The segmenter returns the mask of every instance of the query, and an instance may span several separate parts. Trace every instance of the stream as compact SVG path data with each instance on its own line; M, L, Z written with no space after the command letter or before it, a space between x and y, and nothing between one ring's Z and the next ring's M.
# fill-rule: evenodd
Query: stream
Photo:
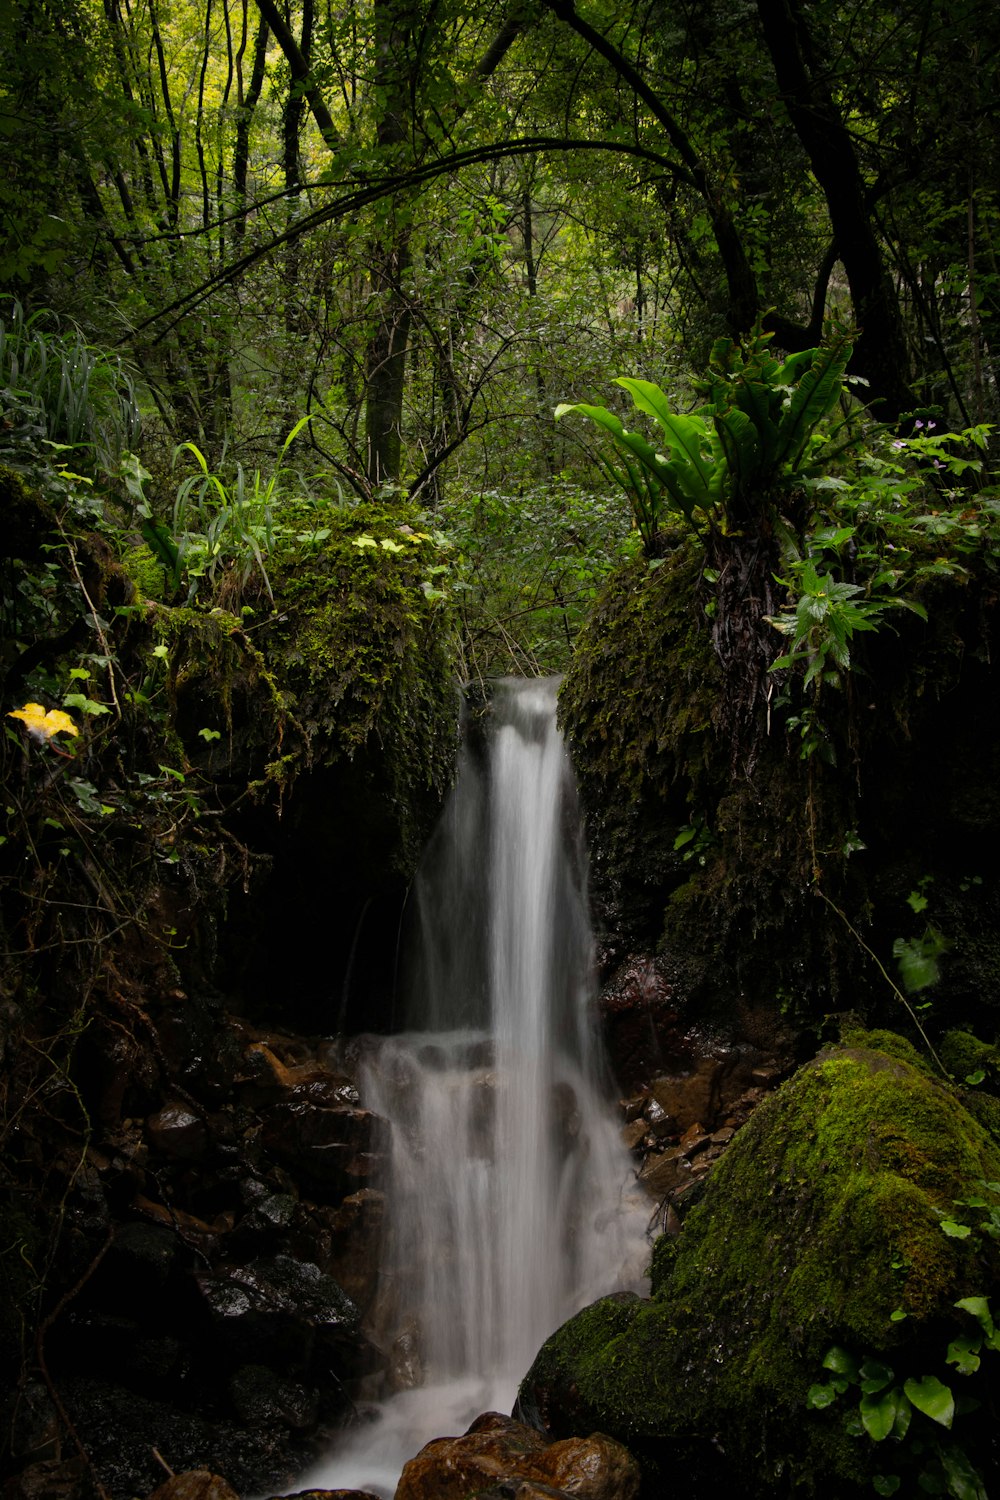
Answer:
M507 679L496 685L485 743L466 735L456 785L422 864L412 897L418 930L404 982L405 1030L397 1036L362 1038L359 1086L366 1105L392 1122L393 1142L389 1183L390 1228L381 1263L376 1335L390 1356L390 1380L398 1389L294 1488L357 1488L391 1496L403 1464L433 1437L463 1432L480 1411L510 1411L520 1382L544 1339L572 1313L605 1292L640 1286L648 1258L646 1201L638 1191L611 1105L611 1086L596 1027L593 941L586 900L586 863L568 757L556 724L557 681Z

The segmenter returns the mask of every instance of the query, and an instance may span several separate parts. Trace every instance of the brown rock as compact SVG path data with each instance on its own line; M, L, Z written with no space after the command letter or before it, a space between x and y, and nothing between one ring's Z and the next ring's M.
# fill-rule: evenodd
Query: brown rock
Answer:
M47 1460L30 1465L15 1476L7 1480L2 1489L3 1500L75 1500L82 1494L84 1486L85 1465L82 1459L74 1458L65 1460Z
M204 1469L186 1471L171 1477L154 1491L148 1500L239 1500L239 1497L224 1479Z
M342 1194L362 1187L384 1164L384 1152L388 1144L388 1128L383 1120L368 1110L345 1107L332 1108L318 1107L307 1101L277 1104L267 1110L261 1140L266 1149L299 1180L319 1192L331 1188Z
M441 1438L429 1444L404 1467L394 1500L464 1500L468 1495L489 1491L501 1483L506 1487L522 1484L528 1487L522 1500L531 1500L553 1490L585 1500L634 1500L640 1482L637 1462L621 1445L600 1433L551 1443L530 1427L492 1412L479 1419L463 1438Z
M601 1433L595 1433L586 1438L571 1438L553 1443L539 1461L541 1472L539 1477L568 1494L582 1497L586 1500L631 1500L638 1492L640 1477L638 1463L622 1445Z
M686 1184L690 1179L690 1164L681 1148L675 1147L657 1155L650 1155L638 1175L638 1183L653 1197L660 1198Z
M331 1246L329 1256L323 1268L340 1284L363 1313L367 1311L376 1292L385 1214L385 1198L381 1192L370 1188L363 1188L344 1199L337 1209L321 1211L324 1222L328 1225L331 1233Z
M208 1144L208 1133L203 1119L184 1104L171 1103L147 1119L146 1126L150 1144L163 1154L178 1160L194 1160L203 1156Z
M622 1135L623 1141L627 1149L631 1151L640 1148L647 1132L646 1122L640 1118L626 1125L623 1130Z
M682 1150L690 1156L694 1154L707 1143L707 1135L701 1123L693 1123L682 1135L679 1143Z
M293 1493L285 1497L272 1497L272 1500L380 1500L380 1497L366 1491L343 1489L328 1490L312 1489Z

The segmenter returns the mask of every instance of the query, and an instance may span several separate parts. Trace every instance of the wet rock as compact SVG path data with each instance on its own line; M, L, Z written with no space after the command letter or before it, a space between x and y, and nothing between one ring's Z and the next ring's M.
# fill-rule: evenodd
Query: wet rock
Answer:
M2 1491L2 1500L76 1500L83 1495L86 1476L86 1466L81 1458L63 1460L53 1459L32 1464L5 1482Z
M632 956L619 967L601 993L599 1003L604 1032L614 1073L625 1087L634 1087L662 1069L667 1058L683 1064L691 1053L673 999L672 988L665 975L663 961L648 956Z
M284 1497L272 1497L272 1500L381 1500L381 1497L366 1491L343 1489L324 1490L312 1489L294 1492Z
M663 1197L686 1185L690 1177L690 1163L680 1146L661 1153L651 1155L644 1164L638 1175L639 1184L653 1197Z
M154 1491L148 1500L240 1500L238 1496L225 1479L206 1470L196 1469L171 1476L167 1481Z
M390 1352L386 1378L388 1389L394 1393L419 1387L423 1382L424 1376L420 1348L420 1331L414 1319L409 1318L402 1331L393 1342Z
M388 1142L388 1128L385 1122L369 1110L345 1107L331 1108L319 1107L307 1102L277 1104L267 1111L261 1138L265 1149L298 1180L315 1192L338 1197L364 1186L383 1165Z
M170 1103L147 1119L146 1125L149 1142L154 1149L167 1156L177 1160L197 1160L204 1156L210 1140L204 1119L185 1104Z
M648 1101L646 1094L639 1094L633 1098L620 1101L620 1107L627 1123L633 1122L641 1116Z
M223 1474L239 1494L260 1494L285 1488L295 1473L302 1473L317 1455L316 1439L283 1424L243 1423L220 1412L213 1399L226 1394L225 1384L212 1380L207 1369L204 1387L200 1392L190 1388L198 1372L192 1371L185 1383L188 1399L200 1401L201 1411L182 1410L169 1399L152 1397L108 1380L79 1377L62 1380L59 1391L77 1430L84 1436L96 1478L114 1499L148 1495L162 1485L165 1471L153 1452L153 1446L176 1474L199 1469ZM80 1500L93 1500L91 1491Z
M348 1295L315 1265L279 1254L271 1259L197 1274L195 1278L217 1332L230 1356L245 1362L265 1361L285 1371L307 1369L317 1340L325 1344L346 1345L359 1334L360 1314Z
M643 1112L644 1118L651 1133L659 1137L669 1135L676 1127L676 1123L656 1098L652 1097L647 1102Z
M501 1487L506 1494L516 1494L520 1484L537 1485L545 1492L553 1491L578 1496L583 1500L632 1500L639 1487L639 1467L632 1455L618 1443L602 1434L549 1442L536 1431L515 1420L489 1412L475 1422L463 1438L441 1438L430 1443L404 1467L394 1500L464 1500L467 1495Z
M696 1056L690 1071L661 1076L652 1080L651 1091L656 1101L675 1122L678 1130L683 1133L696 1123L702 1129L711 1129L720 1121L730 1103L738 1097L748 1085L751 1065L737 1049L718 1049Z
M622 1138L627 1150L634 1151L640 1149L647 1135L647 1126L645 1121L640 1118L626 1125L622 1132Z
M336 1211L325 1211L325 1221L331 1231L331 1250L324 1268L348 1294L363 1314L367 1311L375 1296L386 1212L385 1196L379 1190L364 1188L345 1198Z
M289 1039L268 1038L251 1042L244 1050L240 1094L246 1102L257 1106L280 1102L300 1102L329 1107L355 1107L360 1103L356 1088L344 1074L332 1071L323 1061L309 1055L305 1048L299 1050L297 1061L289 1060L288 1053L295 1050ZM285 1061L278 1054L279 1047L285 1054Z
M292 1428L303 1429L311 1427L317 1419L319 1402L318 1391L289 1379L262 1365L247 1365L237 1371L229 1383L229 1393L233 1409L238 1417L249 1425L264 1423L271 1424L280 1423Z

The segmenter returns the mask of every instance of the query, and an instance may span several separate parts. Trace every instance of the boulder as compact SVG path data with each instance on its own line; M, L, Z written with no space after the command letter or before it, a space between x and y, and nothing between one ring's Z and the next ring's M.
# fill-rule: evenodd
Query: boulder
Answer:
M675 1239L663 1236L654 1249L651 1300L625 1295L603 1299L569 1321L544 1345L520 1389L516 1415L555 1439L600 1429L632 1448L654 1484L669 1470L683 1472L688 1496L709 1496L722 1486L745 1497L789 1493L843 1497L880 1475L939 1484L958 1442L963 1462L995 1474L997 1456L990 1412L1000 1383L989 1354L976 1372L961 1374L947 1360L950 1341L982 1333L957 1301L1000 1292L1000 1247L980 1226L989 1208L955 1207L960 1200L997 1201L1000 1149L947 1083L937 1079L900 1038L889 1052L864 1045L830 1049L763 1102L727 1148ZM889 1373L883 1388L888 1395L931 1377L982 1403L982 1416L959 1409L953 1441L944 1427L914 1407L908 1437L881 1447L864 1435L853 1369L866 1359L878 1360ZM843 1350L846 1375L837 1388L823 1362L833 1348ZM953 1216L964 1219L970 1232L951 1237L941 1226Z
M148 1500L240 1500L226 1480L203 1469L197 1469L174 1475L152 1493Z
M494 1412L479 1417L463 1437L445 1437L430 1442L403 1469L394 1500L464 1500L471 1494L479 1494L503 1487L503 1494L528 1496L572 1495L584 1500L632 1500L639 1490L639 1465L621 1444L601 1434L552 1442L522 1423Z

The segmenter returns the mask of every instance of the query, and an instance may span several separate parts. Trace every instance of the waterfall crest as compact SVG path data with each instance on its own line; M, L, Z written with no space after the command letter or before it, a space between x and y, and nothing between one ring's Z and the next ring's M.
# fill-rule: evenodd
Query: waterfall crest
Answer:
M388 1039L370 1039L360 1085L365 1104L392 1121L394 1146L388 1191L392 1228L383 1268L383 1307L398 1336L416 1349L425 1384L386 1403L379 1425L358 1436L310 1482L390 1490L403 1461L431 1437L461 1430L482 1409L510 1410L520 1381L545 1337L574 1311L604 1292L640 1282L646 1256L644 1211L629 1190L633 1176L611 1114L594 1016L593 945L586 904L585 871L570 764L555 722L556 681L509 680L497 685L487 746L462 752L458 781L418 877L414 895L419 935L407 1002L407 1032Z

